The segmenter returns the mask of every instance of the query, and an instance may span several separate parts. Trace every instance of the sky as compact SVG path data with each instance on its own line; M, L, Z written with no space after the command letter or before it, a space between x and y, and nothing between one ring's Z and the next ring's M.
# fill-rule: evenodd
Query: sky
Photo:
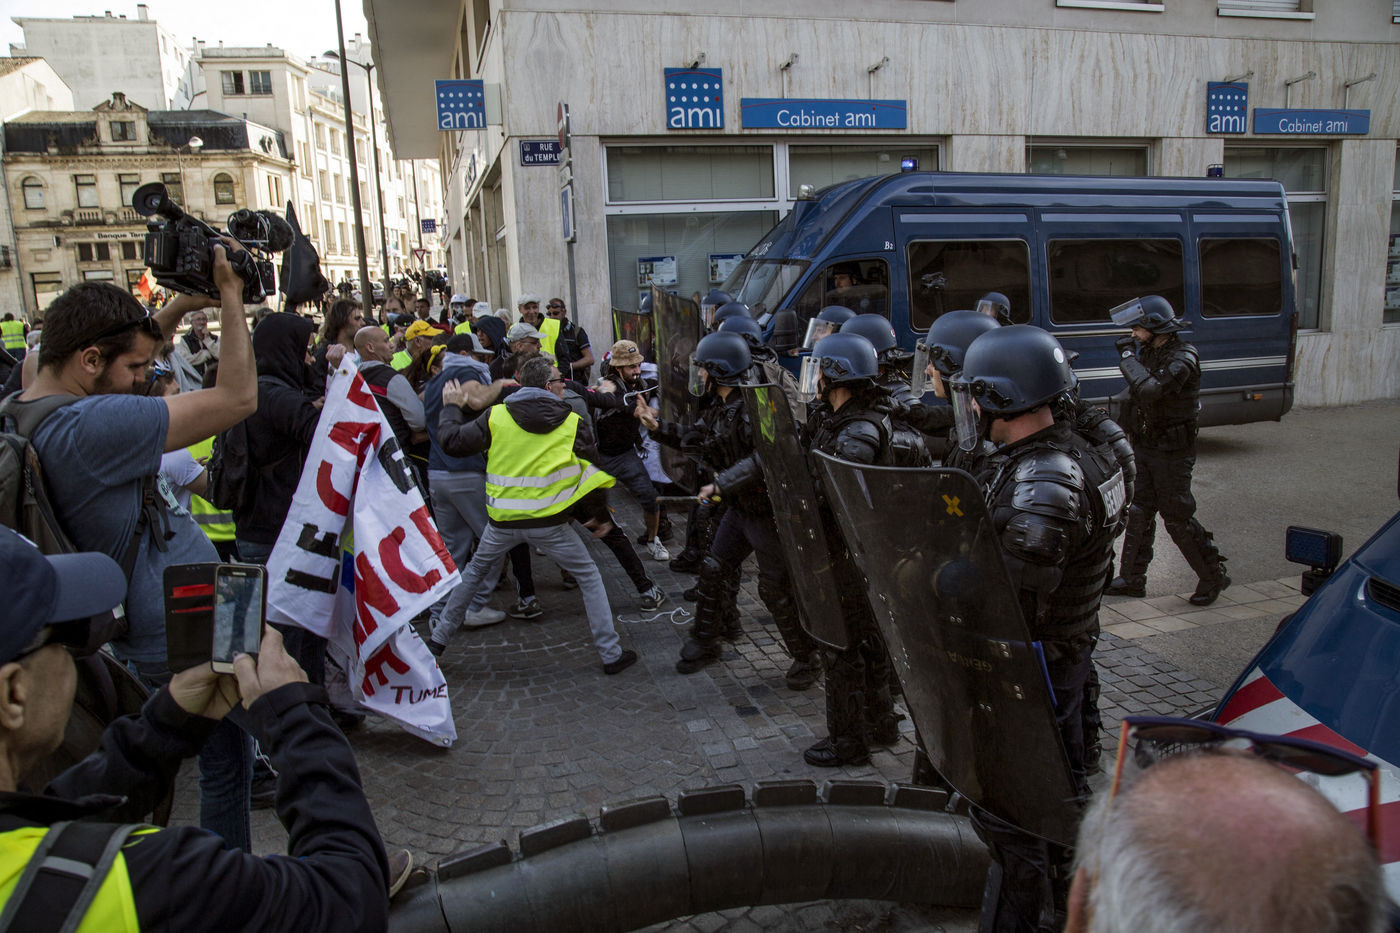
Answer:
M304 58L336 48L335 0L171 0L148 0L149 16L174 34L183 46L190 47L195 36L214 46L221 40L229 46L261 46L272 43ZM67 18L77 15L102 15L110 9L114 16L124 14L131 20L137 19L135 0L0 0L0 54L8 55L9 44L23 41L23 31L11 21L16 15L43 18ZM358 32L368 36L361 0L341 0L346 39Z

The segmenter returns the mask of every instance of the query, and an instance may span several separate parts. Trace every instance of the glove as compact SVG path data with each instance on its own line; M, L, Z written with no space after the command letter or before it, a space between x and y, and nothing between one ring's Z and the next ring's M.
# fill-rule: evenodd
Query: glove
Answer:
M1120 352L1120 356L1125 358L1136 354L1137 344L1135 338L1131 335L1125 335L1118 338L1115 343L1116 348Z

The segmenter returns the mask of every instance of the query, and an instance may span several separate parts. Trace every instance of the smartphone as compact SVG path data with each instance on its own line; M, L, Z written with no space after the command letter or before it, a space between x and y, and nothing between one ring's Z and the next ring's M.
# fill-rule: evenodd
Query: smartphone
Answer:
M265 612L265 569L259 565L221 564L215 568L213 610L212 665L214 672L233 673L233 659L238 652L256 656L262 636Z
M212 630L215 571L219 564L214 562L168 565L163 576L167 665L170 671L176 673L209 662L212 650Z

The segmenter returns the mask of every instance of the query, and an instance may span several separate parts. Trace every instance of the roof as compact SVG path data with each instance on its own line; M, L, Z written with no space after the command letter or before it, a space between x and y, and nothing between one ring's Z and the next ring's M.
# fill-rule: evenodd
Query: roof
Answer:
M30 111L5 122L9 124L80 124L85 123L96 126L96 117L93 111Z
M0 57L0 76L3 76L34 62L42 60L40 57L34 56L29 57Z

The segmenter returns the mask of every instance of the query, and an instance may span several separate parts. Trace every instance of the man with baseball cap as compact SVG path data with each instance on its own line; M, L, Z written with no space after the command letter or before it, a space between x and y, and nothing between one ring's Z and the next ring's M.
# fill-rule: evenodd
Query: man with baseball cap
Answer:
M409 325L405 333L405 350L399 352L394 355L392 364L394 369L402 371L427 352L441 332L426 321L418 320Z
M635 341L620 339L613 344L609 353L605 374L596 391L615 398L618 406L598 409L594 419L599 455L598 465L628 489L643 511L645 531L637 543L644 544L655 561L669 561L671 556L657 535L661 514L656 488L647 472L641 453L642 441L637 411L639 407L646 408L648 397L654 394L656 385L647 386L641 374L644 359Z
M91 653L105 637L93 624L126 596L125 574L113 559L101 553L45 555L12 529L0 527L0 583L10 603L0 628L0 892L0 918L13 930L58 929L71 912L69 929L114 931L173 930L320 931L385 928L391 869L360 783L352 751L330 718L324 689L313 685L285 651L278 631L268 626L257 657L238 655L233 675L214 673L208 662L181 672L151 696L139 715L119 718L108 727L96 752L55 779L40 795L19 791L19 782L62 744L78 680L73 657ZM240 698L250 727L269 752L279 773L277 812L289 832L289 857L259 858L225 845L221 837L194 827L159 828L134 825L168 792L182 759L192 757ZM395 867L396 878L408 875L402 852Z

